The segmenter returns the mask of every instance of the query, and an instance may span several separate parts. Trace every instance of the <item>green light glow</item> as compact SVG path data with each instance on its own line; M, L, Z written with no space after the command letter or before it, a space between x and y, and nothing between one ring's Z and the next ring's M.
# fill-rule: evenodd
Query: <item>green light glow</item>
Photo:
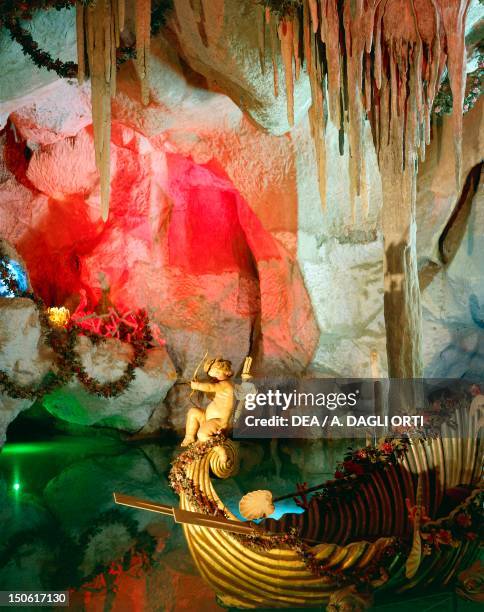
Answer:
M8 444L2 449L2 455L8 455L31 454L35 454L44 453L51 449L52 445L45 443L14 443L10 444L6 443Z
M41 441L29 442L17 442L7 443L1 450L1 456L11 456L41 454L63 454L67 453L72 454L84 453L86 451L110 450L114 451L119 448L119 443L114 439L103 440L102 438L93 440L82 437L76 438L57 437L56 439L46 442Z
M19 482L15 482L13 485L14 492L15 490L16 492L20 490L21 486Z

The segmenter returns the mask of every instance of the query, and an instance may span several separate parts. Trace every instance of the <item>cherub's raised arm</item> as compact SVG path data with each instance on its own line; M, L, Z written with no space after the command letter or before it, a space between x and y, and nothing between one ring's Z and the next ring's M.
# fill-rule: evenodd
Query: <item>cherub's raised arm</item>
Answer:
M204 382L200 382L192 381L191 384L191 389L207 392L217 392L219 383Z

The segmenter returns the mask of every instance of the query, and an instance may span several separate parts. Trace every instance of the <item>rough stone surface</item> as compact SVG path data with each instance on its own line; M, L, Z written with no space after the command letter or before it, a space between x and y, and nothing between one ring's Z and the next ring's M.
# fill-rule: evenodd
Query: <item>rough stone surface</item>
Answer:
M107 399L90 394L74 379L64 388L57 390L43 399L44 405L49 412L63 420L80 425L96 425L116 428L130 432L138 431L145 426L156 409L161 425L161 413L165 418L162 424L166 426L166 412L161 404L176 378L176 371L164 347L149 349L147 361L143 368L136 369L136 377L125 392L116 398ZM30 300L19 298L0 298L0 369L6 371L16 381L21 384L40 382L53 366L53 351L43 343L37 309ZM94 346L88 338L80 336L76 349L88 374L103 382L115 380L123 374L125 367L131 356L132 347L113 339ZM0 394L0 445L4 442L6 429L21 411L30 407L31 401L14 399Z
M3 67L0 91L0 124L2 128L9 114L19 106L19 101L25 101L25 97L37 92L39 88L44 87L58 81L57 73L36 67L29 57L23 54L20 45L12 40L6 29L1 28L0 33L0 52ZM56 10L52 9L45 11L35 11L32 21L21 24L30 32L40 48L63 61L76 61L76 43L75 10L71 9ZM33 95L31 102L37 97Z
M428 262L440 264L439 247L439 239L459 200L463 186L456 183L454 168L452 121L445 117L440 127L434 125L434 138L426 153L426 161L420 164L418 179L417 202L417 247L420 268ZM470 170L481 162L484 145L484 107L481 101L469 112L463 116L463 133L462 178L463 184Z
M337 129L328 121L326 137L326 210L322 208L315 168L314 148L307 124L302 123L294 133L298 193L302 194L298 202L298 259L320 330L319 342L310 366L311 371L337 377L370 376L370 355L373 350L379 355L380 375L386 374L386 352L383 313L383 246L381 232L381 184L368 125L366 125L364 145L366 190L354 200L355 216L352 215L349 182L346 177L349 160L347 147L339 154Z
M269 40L265 52L266 73L262 72L259 61L257 22L262 18L259 6L245 0L241 2L220 0L200 3L201 13L195 10L193 3L188 0L182 0L175 3L174 15L170 19L168 25L173 31L182 55L194 70L206 78L211 88L224 91L238 106L244 110L260 125L271 133L282 134L288 130L284 73L279 52L277 67L279 78L279 95L275 97L274 92ZM301 77L295 84L295 122L304 115L310 104L310 90L309 81L305 73L301 73Z
M20 384L27 384L40 382L50 369L52 361L52 351L43 342L37 309L31 300L20 298L0 298L0 345L2 349L0 355L0 369L6 371Z
M92 191L99 179L94 160L94 148L92 135L85 130L80 130L76 136L64 139L35 150L29 163L26 176L35 188L49 197L59 200L64 200L66 196L79 194L86 195Z
M164 348L160 347L149 351L147 362L142 369L136 369L136 377L125 392L119 396L112 398L99 397L89 393L74 378L66 387L58 389L44 399L44 406L52 414L71 423L82 425L94 425L110 427L130 432L138 431L147 423L156 406L162 402L176 377L176 372ZM102 382L112 381L122 375L130 354L130 347L115 340L108 341L104 344L94 347L86 337L80 337L78 351L88 374L94 376Z
M482 381L484 369L484 230L484 202L482 187L474 197L471 210L459 248L451 262L439 270L423 293L423 312L426 323L424 331L424 345L426 368L426 376L433 377L467 378L471 380Z
M41 95L35 94L17 102L15 112L11 113L10 118L19 134L23 139L37 147L52 144L60 140L75 136L82 128L92 124L91 107L91 93L89 80L80 86L75 81L59 79L43 89Z

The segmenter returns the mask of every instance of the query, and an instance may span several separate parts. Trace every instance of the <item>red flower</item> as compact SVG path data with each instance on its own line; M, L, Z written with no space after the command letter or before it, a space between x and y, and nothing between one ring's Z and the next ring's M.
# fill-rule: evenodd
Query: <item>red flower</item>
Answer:
M433 530L428 533L421 533L421 538L429 543L434 544L437 550L441 549L440 548L440 544L449 545L453 545L452 536L451 532L449 530L441 529L438 531Z
M390 442L385 442L381 444L380 445L379 447L382 452L389 454L393 452L393 444Z
M467 532L466 534L466 538L471 541L472 541L476 540L477 536L477 533L473 532Z
M464 513L461 513L457 515L456 519L456 523L460 526L465 528L466 527L470 527L471 523L472 525L472 520L470 516L469 515Z
M346 471L350 473L358 475L362 475L364 473L364 469L363 466L351 460L343 462L343 466Z
M334 473L335 478L340 479L344 477L345 475L342 471L338 470Z
M368 455L366 450L365 449L361 449L356 452L356 456L360 459L364 459L367 458Z
M450 531L448 530L442 529L437 532L437 538L440 543L448 545L451 544L452 540L452 535Z

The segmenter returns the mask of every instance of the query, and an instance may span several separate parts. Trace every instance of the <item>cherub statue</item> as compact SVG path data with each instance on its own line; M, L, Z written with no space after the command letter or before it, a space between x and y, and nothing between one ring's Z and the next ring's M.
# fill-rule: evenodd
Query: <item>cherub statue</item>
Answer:
M205 410L201 408L190 408L187 415L185 436L181 444L182 448L196 441L205 441L211 436L229 427L234 407L234 384L229 380L233 375L231 362L220 358L205 361L204 370L214 381L210 382L202 382L194 381L190 382L192 390L198 390L207 393L215 393L214 397Z

